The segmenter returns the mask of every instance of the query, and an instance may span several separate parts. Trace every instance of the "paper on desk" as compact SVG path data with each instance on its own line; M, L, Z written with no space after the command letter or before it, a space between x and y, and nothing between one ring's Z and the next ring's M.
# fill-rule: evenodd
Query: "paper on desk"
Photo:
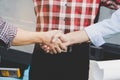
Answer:
M90 61L90 65L89 76L89 80L103 80L103 70L101 69L100 68L96 61Z
M91 68L90 72L91 70L90 75L91 75L93 79L90 80L120 80L120 60L110 60L108 61L91 61L91 65L90 68L91 66L90 70Z

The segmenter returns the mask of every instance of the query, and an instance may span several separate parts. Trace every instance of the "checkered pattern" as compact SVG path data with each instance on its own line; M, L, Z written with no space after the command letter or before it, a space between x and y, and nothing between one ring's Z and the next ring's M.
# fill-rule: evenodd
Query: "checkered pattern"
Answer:
M98 7L99 7L100 0L33 0L35 6L35 10L37 22L37 29L35 30L40 31L45 31L57 29L62 30L66 33L68 32L75 31L82 29L82 28L94 23L94 20L98 11Z
M3 42L7 45L4 47L10 47L11 45L11 43L17 32L17 27L15 27L12 25L5 22L7 21L4 21L1 17L0 20L0 40L5 41Z
M35 8L33 9L35 9L36 19L37 24L36 27L36 31L45 31L57 29L62 30L66 33L73 31L76 31L84 28L85 27L89 26L89 25L94 23L95 18L97 14L100 2L100 0L33 0ZM109 0L102 0L102 2L106 7L108 5L105 5L108 1L111 1ZM112 0L113 1L115 0Z

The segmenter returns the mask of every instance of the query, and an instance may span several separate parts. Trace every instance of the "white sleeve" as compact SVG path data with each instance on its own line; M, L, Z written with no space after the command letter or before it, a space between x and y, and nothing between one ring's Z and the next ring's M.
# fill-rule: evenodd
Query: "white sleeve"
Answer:
M97 23L85 28L85 30L89 37L92 43L96 46L100 46L105 43L104 39L102 38L105 37L107 35L114 34L120 32L120 9L119 9L113 13L110 19L106 19L102 21Z

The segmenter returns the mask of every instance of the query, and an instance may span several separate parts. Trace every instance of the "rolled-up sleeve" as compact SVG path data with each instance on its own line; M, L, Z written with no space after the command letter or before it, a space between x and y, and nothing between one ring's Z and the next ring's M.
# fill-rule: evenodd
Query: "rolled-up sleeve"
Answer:
M1 18L0 19L0 40L4 42L6 45L5 47L10 47L11 45L11 43L17 32L17 27L14 26L8 23Z
M90 26L86 28L85 29L85 30L87 34L90 39L90 40L94 45L98 47L99 46L100 46L105 43L105 42L100 32L99 33L99 28L95 28L99 26L97 25L93 25L91 26Z
M120 32L120 9L119 9L113 13L110 19L107 19L100 22L92 25L88 27L85 28L85 30L88 35L88 36L93 44L96 46L100 46L105 43L104 39L103 38L107 35L118 33Z

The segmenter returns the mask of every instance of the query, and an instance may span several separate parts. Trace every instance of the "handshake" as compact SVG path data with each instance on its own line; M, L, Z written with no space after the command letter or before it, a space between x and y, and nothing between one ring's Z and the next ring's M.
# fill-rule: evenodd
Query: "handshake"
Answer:
M43 32L43 36L42 34L41 38L42 36L41 40L42 38L42 43L40 43L41 48L48 53L53 54L55 54L63 52L67 52L67 46L71 45L71 43L70 36L67 36L67 34L64 34L62 31L58 30L53 30L51 31Z
M67 46L78 43L81 43L89 41L89 39L86 32L83 30L72 32L64 34L62 31L58 30L53 30L45 32L34 32L23 30L19 28L18 27L17 32L11 43L12 46L18 46L32 44L36 43L40 44L41 48L48 53L53 54L61 53L62 52L66 52L67 50Z
M42 38L42 43L40 43L41 48L48 53L53 54L55 54L63 52L67 52L67 46L78 43L80 43L84 42L89 41L89 39L85 31L84 30L73 32L68 33L64 34L62 31L58 30L51 30L53 31L43 32L43 35L41 36Z

